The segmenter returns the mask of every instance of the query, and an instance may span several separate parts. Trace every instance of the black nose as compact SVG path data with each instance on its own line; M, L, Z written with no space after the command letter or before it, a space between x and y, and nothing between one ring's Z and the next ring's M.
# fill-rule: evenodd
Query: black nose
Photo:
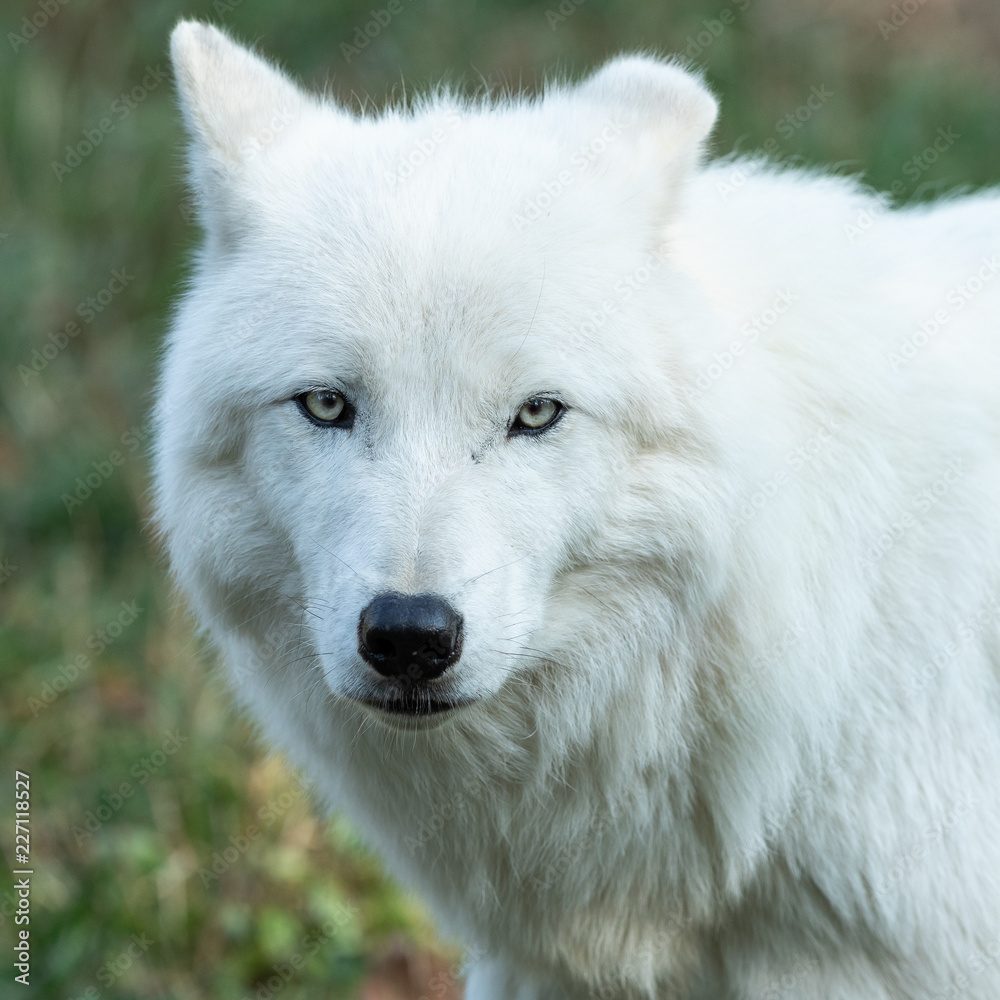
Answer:
M362 612L359 621L359 654L381 674L387 677L404 677L414 681L429 680L438 676L459 659L463 636L463 619L447 601L432 594L406 595L395 591L377 595Z

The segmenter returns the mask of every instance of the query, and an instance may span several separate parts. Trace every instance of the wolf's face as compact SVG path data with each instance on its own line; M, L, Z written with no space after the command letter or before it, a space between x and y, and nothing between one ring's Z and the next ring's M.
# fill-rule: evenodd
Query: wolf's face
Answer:
M657 555L635 549L635 530L615 531L642 514L646 458L683 436L684 410L663 318L686 293L671 273L664 233L673 196L714 118L714 103L697 82L676 68L646 60L619 60L572 92L490 110L442 97L413 112L366 120L307 97L267 65L207 27L191 26L175 35L175 56L185 114L195 138L192 163L208 240L191 290L177 317L163 384L159 502L175 569L214 632L240 636L304 671L311 663L333 697L354 701L388 722L437 717L493 695L509 680L588 634L579 608L602 608L599 570L640 574ZM584 602L560 600L571 585L591 594Z

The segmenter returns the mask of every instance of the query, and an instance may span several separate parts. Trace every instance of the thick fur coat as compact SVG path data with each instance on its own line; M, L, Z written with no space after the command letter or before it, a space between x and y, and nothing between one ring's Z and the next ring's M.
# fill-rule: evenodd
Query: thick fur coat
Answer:
M470 1000L649 997L677 1000L926 1000L939 996L997 1000L1000 983L1000 196L993 192L897 211L853 181L747 160L703 161L717 105L699 78L652 57L617 57L580 84L552 83L542 96L467 99L443 92L371 115L305 93L271 65L209 26L182 22L173 35L173 55L205 241L173 322L162 375L156 464L157 512L175 575L252 716L437 912L443 930L468 942ZM371 708L388 684L359 654L359 614L381 592L444 594L465 621L461 659L427 689L456 708L426 717ZM302 412L301 394L324 388L350 402L353 426L319 426ZM540 396L557 402L561 416L541 434L513 433L522 404Z

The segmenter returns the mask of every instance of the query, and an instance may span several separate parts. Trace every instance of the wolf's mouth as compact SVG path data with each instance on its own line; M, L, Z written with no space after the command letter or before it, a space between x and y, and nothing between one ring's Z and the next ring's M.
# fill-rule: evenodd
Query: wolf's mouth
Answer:
M358 699L364 704L385 714L410 718L432 716L455 710L471 703L470 699L445 700L433 698L426 694L411 692L401 696L365 697Z

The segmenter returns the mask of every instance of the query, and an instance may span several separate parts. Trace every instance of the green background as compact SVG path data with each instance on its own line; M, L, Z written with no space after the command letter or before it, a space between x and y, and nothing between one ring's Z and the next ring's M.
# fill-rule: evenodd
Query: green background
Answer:
M536 86L547 70L576 75L622 47L686 53L705 69L723 104L715 151L768 149L779 160L857 174L904 202L1000 180L1000 5L993 0L908 0L904 3L791 0L541 3L407 0L364 48L350 48L380 2L221 0L180 4L43 0L4 4L0 17L0 483L4 495L0 549L0 737L0 839L5 861L0 878L0 993L12 991L13 770L31 775L32 887L32 987L13 994L66 1000L95 996L192 998L445 997L455 994L455 948L437 941L425 911L393 885L343 820L322 821L281 761L270 756L232 704L167 577L149 525L148 413L159 345L197 237L181 172L181 137L166 54L169 30L180 15L211 20L274 56L309 85L329 87L344 100L381 102L444 77L461 86ZM817 110L795 117L815 88L830 95ZM924 153L941 133L953 137L939 156ZM142 99L113 103L138 86ZM101 137L86 156L87 130Z

